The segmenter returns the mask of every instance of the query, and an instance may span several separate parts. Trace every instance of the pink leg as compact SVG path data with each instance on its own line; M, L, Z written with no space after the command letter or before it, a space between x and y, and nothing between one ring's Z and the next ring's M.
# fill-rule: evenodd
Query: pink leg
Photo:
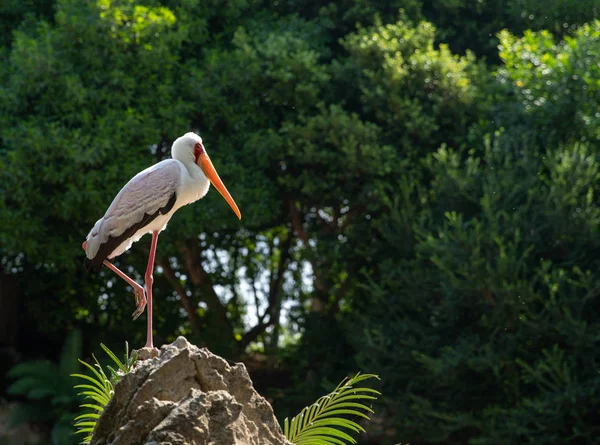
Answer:
M152 314L153 316L152 307L152 296L153 274L158 235L159 231L154 231L152 234L152 238L150 252L145 277L145 286L147 298L148 313L147 314L148 323L147 328L147 342L145 347L153 348Z
M106 266L127 282L134 290L137 308L132 315L134 320L138 318L143 312L146 305L146 296L143 287L139 285L136 281L132 279L106 259L103 263ZM84 250L86 249L87 241L82 242L82 247Z
M143 312L147 302L147 299L143 287L107 260L102 263L109 268L128 283L134 289L137 308L132 315L134 320L138 318Z

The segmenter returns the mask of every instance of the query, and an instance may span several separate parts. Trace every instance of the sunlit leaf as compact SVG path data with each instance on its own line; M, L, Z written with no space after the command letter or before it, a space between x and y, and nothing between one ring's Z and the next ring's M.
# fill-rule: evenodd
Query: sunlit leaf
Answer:
M376 396L366 396L360 393L368 392L372 394L381 395L378 391L369 388L355 387L357 383L370 378L379 378L372 374L357 374L351 378L343 380L333 392L320 398L313 404L305 408L290 421L286 418L284 422L284 433L286 438L297 445L324 444L335 444L340 445L348 443L353 444L357 442L354 438L339 428L346 429L356 433L365 431L362 427L354 421L340 415L352 415L370 419L362 410L372 413L372 409L367 405L354 400L375 400Z

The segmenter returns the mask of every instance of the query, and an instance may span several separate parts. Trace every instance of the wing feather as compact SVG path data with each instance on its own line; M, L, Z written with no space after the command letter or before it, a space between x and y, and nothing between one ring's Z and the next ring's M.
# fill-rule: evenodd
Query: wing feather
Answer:
M87 237L86 254L89 259L94 259L101 246L109 241L121 238L125 235L132 236L131 232L135 226L136 232L152 221L159 213L164 214L173 207L174 201L181 178L181 169L179 161L171 159L161 162L139 173L126 184L114 199L103 217L94 226Z

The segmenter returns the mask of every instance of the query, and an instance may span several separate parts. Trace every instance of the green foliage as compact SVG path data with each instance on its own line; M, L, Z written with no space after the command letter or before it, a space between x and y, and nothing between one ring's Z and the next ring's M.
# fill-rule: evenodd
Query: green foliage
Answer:
M294 1L102 0L97 2L28 0L4 2L1 7L0 86L0 260L4 270L18 281L27 349L61 343L64 328L81 327L88 345L127 337L140 344L146 332L128 319L134 301L125 285L105 270L85 271L80 243L121 186L136 172L168 156L171 141L187 130L200 131L217 168L245 216L240 226L216 192L178 212L160 238L155 277L157 343L183 334L221 354L252 363L257 388L273 397L277 413L286 416L315 399L325 384L352 366L365 366L383 376L382 433L372 439L387 444L398 437L413 443L590 443L595 441L599 376L591 364L597 359L598 219L598 29L596 0L508 0ZM117 261L138 280L146 267L146 238ZM55 424L48 389L35 389L31 380L19 389L38 399L47 422ZM192 308L181 304L187 295Z
M103 344L100 345L117 367L116 371L113 367L107 365L106 368L110 371L108 376L94 355L93 357L95 362L93 366L81 360L78 361L85 366L91 373L85 374L70 374L70 376L84 380L86 383L75 385L74 388L83 390L78 394L93 402L80 405L80 407L87 411L75 417L75 427L77 427L75 434L86 434L82 440L81 444L87 444L91 442L94 429L100 416L111 399L114 394L114 387L118 382L122 376L130 372L137 358L137 353L133 353L130 358L129 353L128 343L125 341L125 351L123 363L121 362L111 350Z
M351 56L345 64L350 88L358 88L362 111L369 120L374 121L384 129L386 142L393 144L404 153L421 155L424 150L436 150L442 142L459 145L463 142L461 137L482 111L479 77L486 72L470 52L463 56L453 55L446 44L435 47L434 42L436 29L431 22L414 23L401 14L400 19L396 23L384 24L377 20L375 27L362 29L346 37L341 43Z
M443 42L449 42L453 50L461 53L468 49L497 63L497 48L498 40L495 36L503 29L510 29L513 33L520 34L527 30L548 30L561 37L573 31L580 25L599 17L599 12L595 0L552 0L548 1L530 0L480 0L473 2L466 0L431 0L423 2L422 15L437 24L440 30L439 39Z
M140 5L136 5L133 0L122 1L98 0L98 7L101 9L100 18L106 20L110 25L111 33L111 37L122 40L125 43L134 43L139 44L142 40L146 40L152 33L159 33L175 23L176 19L172 11L164 7L151 7ZM153 48L148 43L144 48L150 50Z
M9 423L16 425L27 423L46 424L51 426L51 444L56 445L65 445L73 442L72 438L71 417L79 399L73 389L67 376L78 369L77 357L81 354L81 332L73 329L66 338L63 346L58 364L47 361L28 361L17 364L8 373L8 377L15 380L7 389L8 394L24 396L28 401L9 413Z
M597 61L600 56L600 21L594 21L577 29L572 36L557 43L555 37L547 31L535 32L527 32L521 39L504 30L500 35L500 56L505 64L498 72L498 80L505 88L505 92L512 100L501 108L503 124L517 127L520 131L541 134L544 140L550 139L561 142L592 141L600 141L600 116L597 112L600 100L600 86L598 82L600 71Z
M40 19L51 20L53 15L53 7L56 0L5 0L0 5L0 21L3 25L0 29L0 54L3 47L8 46L12 40L12 32L19 28L35 23L35 19Z
M365 334L355 338L363 347L360 353L362 365L382 369L383 391L398 396L388 406L406 440L453 441L481 444L517 443L577 443L593 441L593 430L586 421L594 415L600 380L595 365L595 345L600 340L597 310L592 305L598 290L598 219L600 211L593 197L598 193L599 164L589 145L560 146L542 151L534 146L515 148L499 134L480 154L442 149L426 159L424 166L431 179L427 190L407 190L407 200L399 200L381 230L384 242L376 253L386 259L370 276L366 289L374 298L359 305ZM391 228L411 227L415 249L406 253L404 238Z
M362 381L371 378L379 378L375 375L357 373L354 377L345 379L329 394L320 398L313 404L305 408L290 421L286 418L284 422L284 433L287 439L297 445L330 445L347 443L356 444L356 440L342 429L349 430L354 433L365 432L364 428L354 421L342 416L354 416L369 420L369 416L365 412L373 413L369 405L380 393L374 389L354 386Z

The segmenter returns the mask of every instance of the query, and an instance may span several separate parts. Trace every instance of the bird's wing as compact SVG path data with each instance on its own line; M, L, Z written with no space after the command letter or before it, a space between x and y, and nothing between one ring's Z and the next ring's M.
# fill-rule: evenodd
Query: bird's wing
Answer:
M111 228L110 235L117 236L130 225L140 222L146 214L153 214L168 203L180 183L181 173L178 161L170 159L159 163L139 173L126 184L113 201L105 214L104 219L115 223Z
M98 221L90 232L87 239L86 253L89 259L98 259L100 264L110 253L124 241L153 220L160 214L169 213L175 202L177 189L181 179L181 168L178 161L171 159L161 162L139 173L124 186L115 198L107 210L103 218ZM98 254L104 258L95 258Z

